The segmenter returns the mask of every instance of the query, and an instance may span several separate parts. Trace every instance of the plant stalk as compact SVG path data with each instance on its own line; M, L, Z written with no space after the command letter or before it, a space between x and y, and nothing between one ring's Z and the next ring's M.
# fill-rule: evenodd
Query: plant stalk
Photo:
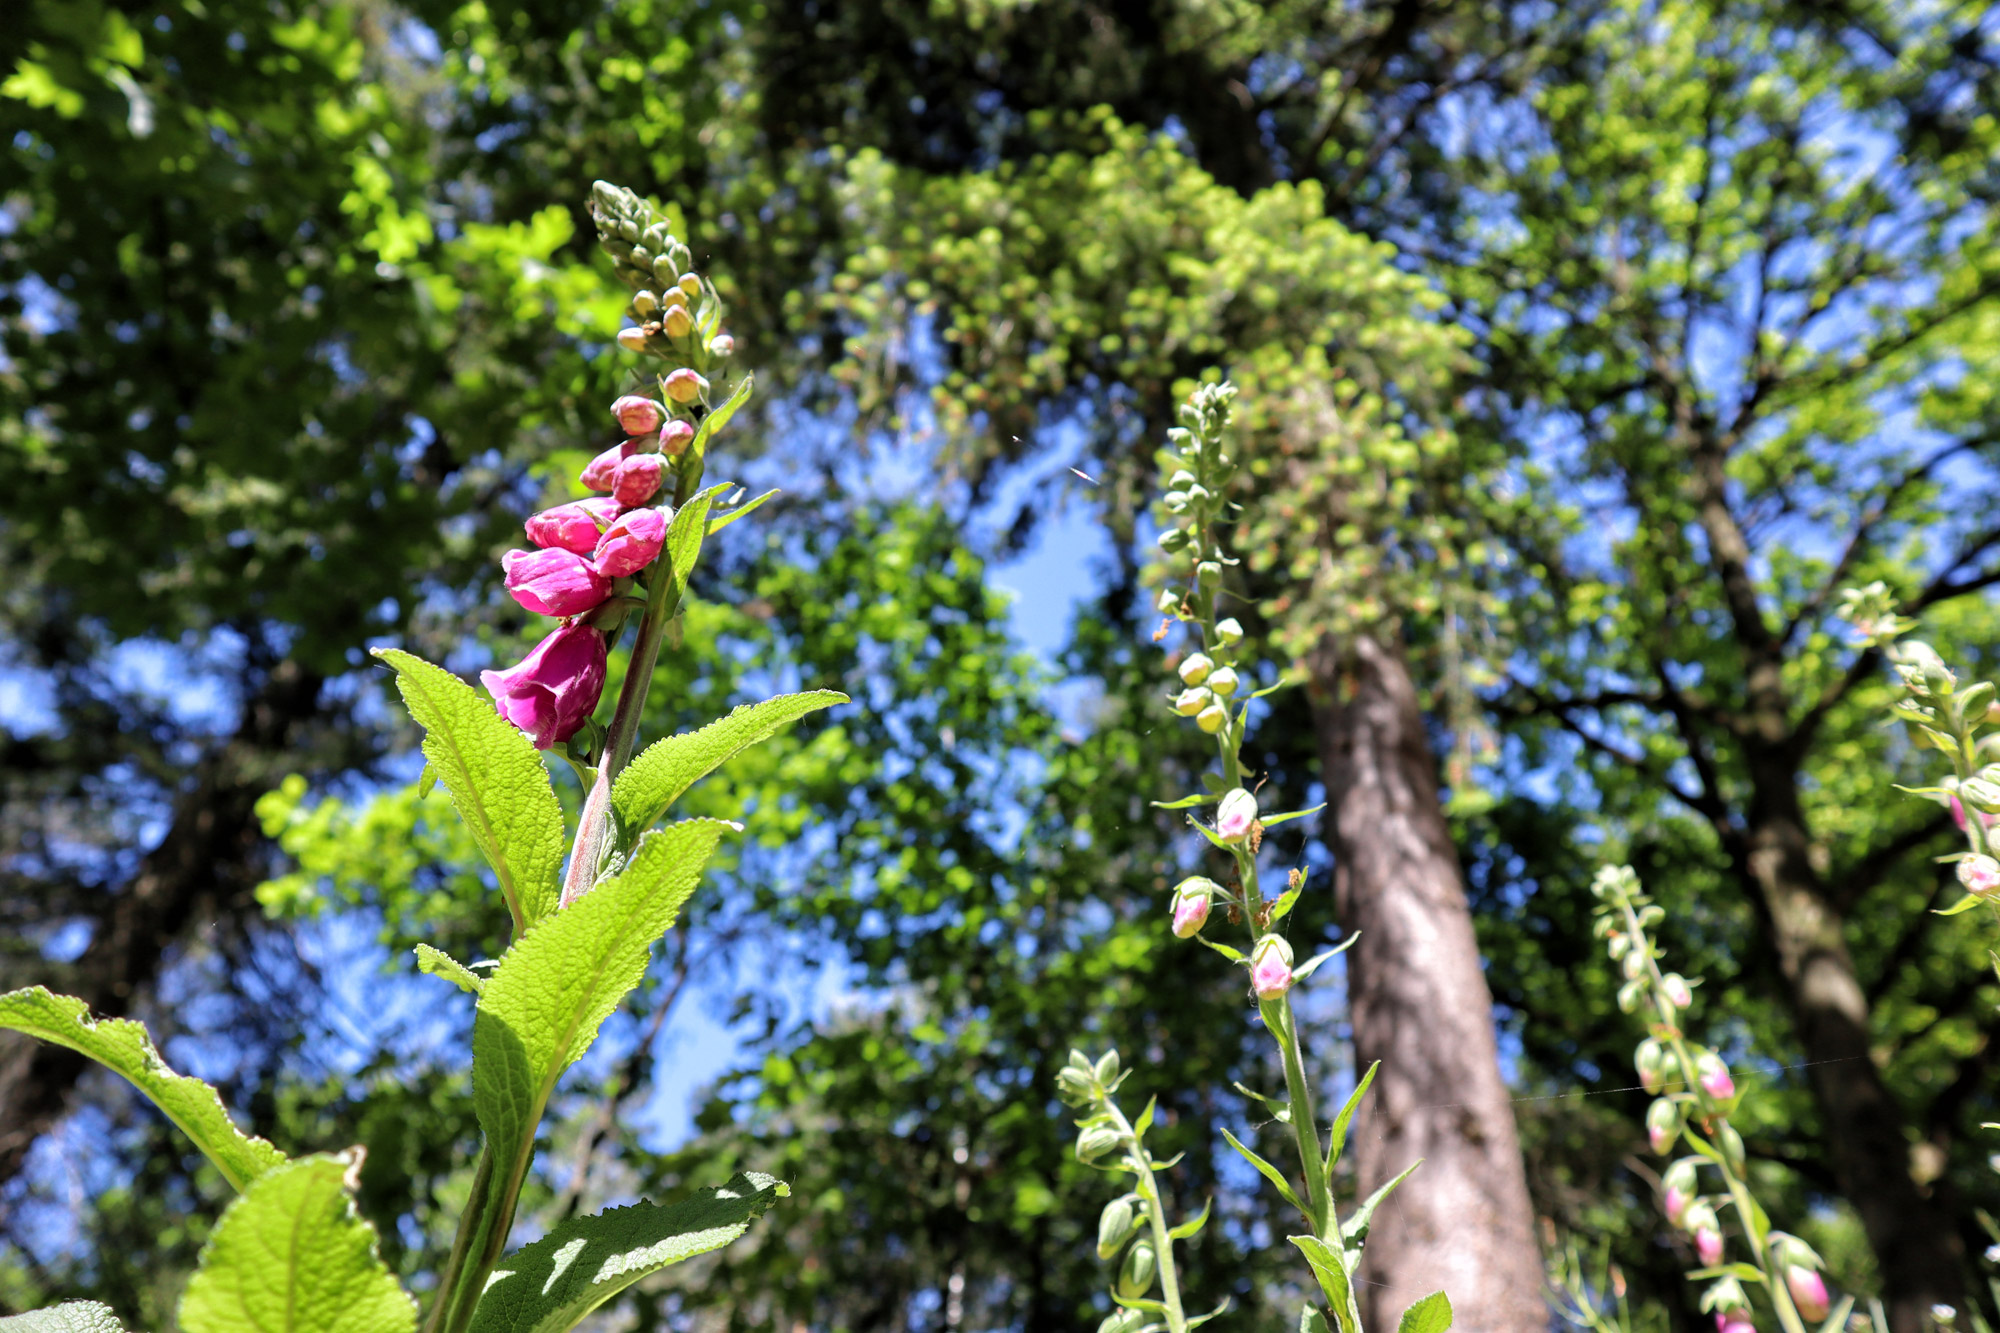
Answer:
M1151 1160L1123 1112L1107 1095L1103 1100L1127 1147L1128 1160L1141 1182L1140 1197L1146 1208L1153 1237L1158 1271L1169 1333L1187 1333L1187 1323L1181 1300L1177 1272L1161 1193Z

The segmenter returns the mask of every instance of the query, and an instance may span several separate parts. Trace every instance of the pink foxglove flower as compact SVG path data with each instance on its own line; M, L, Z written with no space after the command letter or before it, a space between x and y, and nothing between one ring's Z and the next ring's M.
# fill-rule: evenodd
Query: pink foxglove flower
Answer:
M1958 880L1974 896L1985 897L2000 890L2000 862L1989 856L1975 855L1959 862L1957 869Z
M1286 941L1276 935L1265 935L1258 942L1253 951L1251 962L1252 989L1260 1000L1277 998L1285 994L1293 985L1294 979L1291 968L1292 952Z
M604 532L594 548L593 561L598 571L607 578L619 578L635 574L653 561L660 552L667 530L667 514L660 508L642 508L626 513Z
M561 617L575 616L597 607L610 595L610 581L581 556L558 547L531 552L512 550L503 557L506 589L523 608L540 614Z
M658 443L660 451L670 457L679 457L688 448L696 433L694 426L685 420L673 419L666 422L660 429Z
M1808 1321L1819 1322L1826 1319L1830 1310L1830 1298L1824 1281L1820 1273L1805 1265L1793 1264L1787 1267L1786 1281L1789 1292L1800 1314Z
M1697 1078L1704 1091L1716 1101L1725 1102L1736 1096L1736 1088L1727 1066L1714 1053L1704 1052L1696 1061Z
M1238 787L1225 795L1219 805L1215 828L1216 836L1226 843L1240 843L1248 837L1256 821L1257 805L1255 795Z
M646 434L658 428L664 414L659 404L647 398L637 395L625 395L615 400L610 409L628 435L637 436Z
M1180 938L1188 938L1199 932L1210 915L1214 893L1219 887L1205 877L1195 876L1182 881L1176 890L1173 902L1172 925L1173 933Z
M643 442L628 440L602 452L588 463L580 474L580 479L586 487L601 492L611 490L616 472L620 464L634 455Z
M557 506L530 516L525 525L527 536L539 548L558 548L587 557L594 551L603 529L616 519L621 507L613 500L598 498Z
M605 684L607 649L604 634L580 624L567 624L541 640L521 663L511 669L483 671L480 679L494 697L501 715L528 735L537 749L546 749L573 736L593 714Z
M659 492L664 474L664 462L657 453L641 453L625 459L616 467L611 486L613 498L623 505L634 506L644 504Z

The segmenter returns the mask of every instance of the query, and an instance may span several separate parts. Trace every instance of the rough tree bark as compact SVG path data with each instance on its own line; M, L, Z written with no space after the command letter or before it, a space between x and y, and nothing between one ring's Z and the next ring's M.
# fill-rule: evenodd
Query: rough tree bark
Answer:
M129 885L106 900L96 919L90 943L71 969L66 989L84 999L99 1016L124 1016L155 978L165 952L203 913L242 909L245 896L255 887L257 854L262 841L253 805L272 784L275 768L297 725L316 713L323 678L286 661L275 668L247 705L236 733L199 762L163 839L143 860ZM0 1183L15 1177L30 1148L64 1112L71 1090L90 1062L72 1050L0 1032Z
M1365 1254L1369 1325L1387 1328L1409 1301L1442 1287L1467 1333L1542 1333L1550 1318L1541 1295L1543 1276L1515 1122L1498 1064L1491 998L1482 969L1458 861L1438 798L1436 767L1415 688L1398 644L1358 634L1343 643L1324 642L1313 660L1313 711L1328 801L1327 834L1335 855L1337 908L1342 926L1361 935L1347 955L1350 1011L1358 1062L1383 1062L1352 1138L1361 1191L1370 1191L1421 1157L1425 1162L1378 1213Z

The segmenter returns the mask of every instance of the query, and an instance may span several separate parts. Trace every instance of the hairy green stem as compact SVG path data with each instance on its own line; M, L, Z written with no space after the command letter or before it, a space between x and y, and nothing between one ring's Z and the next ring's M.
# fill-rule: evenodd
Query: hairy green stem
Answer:
M1153 1236L1156 1260L1169 1333L1187 1333L1187 1322L1182 1306L1177 1273L1162 1196L1152 1161L1123 1112L1107 1095L1103 1101L1126 1146L1128 1163L1140 1181L1139 1196L1146 1209Z
M490 1143L482 1147L465 1210L447 1262L439 1277L437 1300L423 1326L422 1333L444 1333L452 1324L457 1306L462 1303L468 1306L467 1319L471 1302L461 1302L468 1257L471 1251L477 1226L469 1225L490 1211L494 1156Z

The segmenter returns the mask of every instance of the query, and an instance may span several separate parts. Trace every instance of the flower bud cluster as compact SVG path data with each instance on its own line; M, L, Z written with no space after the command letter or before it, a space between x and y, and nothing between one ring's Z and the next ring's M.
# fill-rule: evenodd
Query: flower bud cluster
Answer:
M1159 595L1158 610L1172 619L1192 621L1201 627L1205 643L1174 666L1180 683L1172 707L1210 735L1222 732L1229 724L1232 700L1241 686L1236 652L1244 633L1235 619L1212 620L1215 597L1226 566L1238 563L1223 552L1214 529L1223 516L1226 504L1223 495L1236 468L1223 436L1230 422L1234 386L1210 383L1196 390L1180 409L1181 425L1169 432L1169 448L1159 455L1164 483L1160 505L1164 523L1158 542L1170 566L1166 589Z

